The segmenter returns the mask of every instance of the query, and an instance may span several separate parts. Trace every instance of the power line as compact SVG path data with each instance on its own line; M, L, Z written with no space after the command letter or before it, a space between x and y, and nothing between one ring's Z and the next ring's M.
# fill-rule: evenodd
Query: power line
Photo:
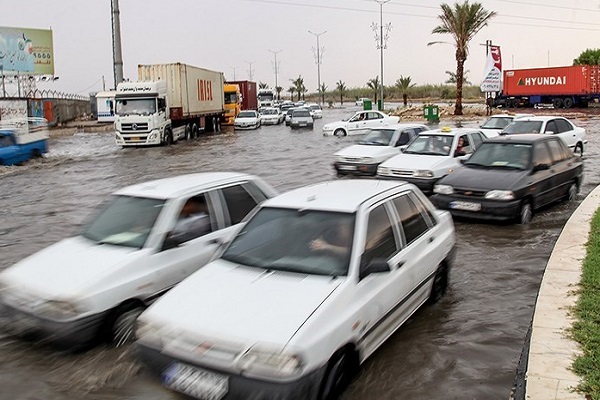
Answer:
M569 10L575 11L596 12L600 12L600 10L588 9L572 7L565 6L561 6L545 4L541 4L529 3L524 1L510 0L495 0L495 1L508 3L528 5L529 6L536 6L548 8L564 9Z
M93 87L103 79L105 77L102 77L95 82L86 88L80 91L74 93L78 94L86 91Z

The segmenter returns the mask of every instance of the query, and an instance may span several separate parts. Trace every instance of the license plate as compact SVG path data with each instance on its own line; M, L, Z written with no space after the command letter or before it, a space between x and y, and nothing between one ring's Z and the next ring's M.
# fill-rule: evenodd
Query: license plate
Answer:
M353 171L357 169L357 167L352 165L340 165L337 167L341 170L349 171Z
M223 375L212 372L199 368L179 363L174 363L163 373L162 377L164 385L171 389L185 394L192 397L209 400L220 400L228 393L228 377Z
M140 141L141 139L141 137L133 137L132 136L131 141Z
M308 125L305 123L300 123L299 126L301 127L305 127Z
M454 201L449 203L449 207L453 209L469 211L480 211L481 209L481 205L482 204L478 203L459 201Z

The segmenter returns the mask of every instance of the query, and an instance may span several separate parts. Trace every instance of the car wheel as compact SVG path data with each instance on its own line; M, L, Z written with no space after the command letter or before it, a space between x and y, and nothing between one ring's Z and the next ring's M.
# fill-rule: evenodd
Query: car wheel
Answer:
M444 265L440 265L434 277L431 291L430 296L428 301L430 304L434 304L442 298L446 291L448 283L448 268Z
M334 136L343 137L341 136L346 136L346 131L340 128L339 128L334 131Z
M581 143L577 143L577 145L575 147L574 151L573 151L576 156L582 157L583 155L583 145Z
M525 225L530 223L532 219L533 215L533 213L531 203L529 200L523 200L523 202L520 208L519 215L519 223Z
M574 201L577 195L578 191L577 185L574 181L569 187L566 197L566 200L569 201Z
M105 327L104 337L106 341L111 342L116 347L120 347L134 340L134 329L137 318L144 310L144 307L138 303L127 303L115 309L107 319Z
M185 135L185 140L190 140L191 138L191 124L186 124L185 127L185 132L184 137Z
M352 354L345 350L342 351L333 356L328 365L327 370L322 382L319 399L322 400L336 400L348 385L357 366L357 362L353 360Z
M166 128L165 131L164 136L163 143L165 146L169 146L173 144L173 137L172 132L170 128Z

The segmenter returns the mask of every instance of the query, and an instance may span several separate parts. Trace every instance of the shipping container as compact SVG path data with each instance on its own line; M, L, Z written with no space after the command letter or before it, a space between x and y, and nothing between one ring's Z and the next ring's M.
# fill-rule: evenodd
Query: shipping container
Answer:
M236 84L239 86L242 96L242 110L258 110L257 91L257 86L256 82L249 81L230 81L226 83Z

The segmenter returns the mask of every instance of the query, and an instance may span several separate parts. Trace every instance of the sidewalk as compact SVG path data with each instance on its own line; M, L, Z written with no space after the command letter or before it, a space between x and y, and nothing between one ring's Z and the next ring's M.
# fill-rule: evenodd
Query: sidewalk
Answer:
M569 310L575 305L578 297L576 292L580 281L583 261L586 255L586 245L590 229L590 222L600 203L600 186L597 186L586 198L568 220L557 241L547 264L538 295L533 321L526 378L526 399L537 400L563 400L580 399L585 400L584 396L572 390L579 384L579 377L570 370L572 362L581 351L578 344L568 338L568 330L574 321Z

